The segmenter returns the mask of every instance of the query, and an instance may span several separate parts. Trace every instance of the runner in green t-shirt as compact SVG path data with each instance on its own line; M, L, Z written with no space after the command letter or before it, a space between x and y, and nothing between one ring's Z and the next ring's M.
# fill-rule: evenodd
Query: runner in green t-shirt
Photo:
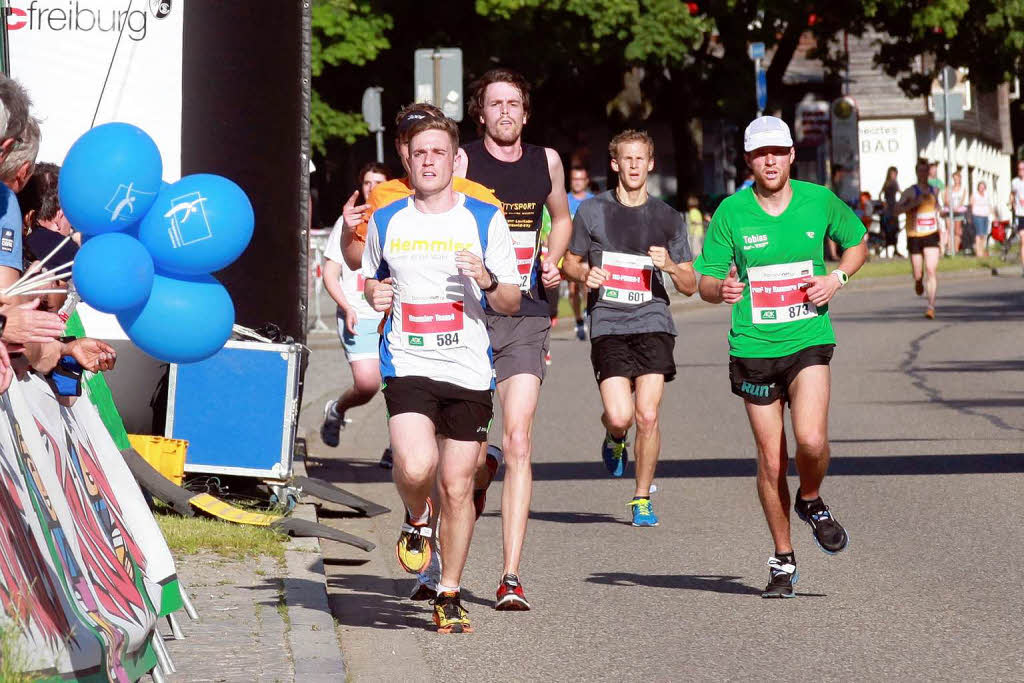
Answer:
M724 200L713 216L695 269L701 274L699 293L706 302L734 304L729 336L731 390L744 399L758 454L757 489L776 549L769 561L770 579L762 597L793 597L797 574L790 534L789 510L790 496L786 479L788 457L784 425L784 402L790 402L792 427L797 441L796 464L800 479L794 510L812 529L814 540L825 553L836 553L846 548L849 536L818 495L830 458L827 430L831 359L835 338L828 313L828 302L866 260L865 228L852 211L827 188L789 178L795 154L789 128L782 120L767 116L753 120L744 134L745 160L755 175L755 185ZM826 275L822 244L827 236L845 249L838 268Z

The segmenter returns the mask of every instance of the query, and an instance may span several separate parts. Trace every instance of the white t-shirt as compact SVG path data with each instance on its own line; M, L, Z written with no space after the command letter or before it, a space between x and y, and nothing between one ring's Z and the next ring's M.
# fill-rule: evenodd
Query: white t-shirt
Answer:
M341 265L341 276L340 280L345 298L355 309L359 321L372 320L378 322L383 317L383 313L374 310L366 300L363 290L364 280L362 274L349 268L344 259L341 248L341 238L343 226L343 218L339 218L330 233L324 253L324 257ZM339 316L341 311L339 306Z
M427 214L416 209L412 197L400 200L374 212L369 223L361 271L364 277L378 279L391 278L395 293L391 314L384 326L380 355L382 378L417 376L450 383L470 390L486 390L493 387L490 345L483 309L484 296L475 280L459 274L455 261L456 251L465 250L475 253L503 284L519 285L517 264L508 227L500 209L459 193L456 205L443 214Z
M1015 216L1024 217L1024 180L1019 177L1015 177L1011 182L1011 190L1013 197L1013 211Z

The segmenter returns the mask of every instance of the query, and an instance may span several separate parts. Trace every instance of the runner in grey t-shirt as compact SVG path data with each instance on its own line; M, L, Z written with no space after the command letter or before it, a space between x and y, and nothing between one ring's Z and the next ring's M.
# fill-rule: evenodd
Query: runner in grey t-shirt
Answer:
M677 290L689 296L698 288L683 215L659 200L649 196L646 187L647 175L653 168L653 140L644 132L626 131L613 138L609 145L612 169L618 174L618 187L580 205L574 218L572 239L562 267L565 276L589 287L588 308L591 319L591 357L604 408L602 419L607 432L602 444L602 457L611 476L622 477L628 457L625 438L635 418L637 424L636 445L636 490L630 504L634 526L655 526L659 523L651 507L650 492L660 448L658 416L665 383L676 375L673 354L676 330L668 308L669 300L661 274L668 275Z

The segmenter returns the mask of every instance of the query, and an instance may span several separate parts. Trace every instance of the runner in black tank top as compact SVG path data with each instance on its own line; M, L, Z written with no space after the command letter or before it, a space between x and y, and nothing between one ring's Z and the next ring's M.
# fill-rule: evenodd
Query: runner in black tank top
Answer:
M531 455L532 425L544 373L550 326L549 310L543 288L556 285L561 279L555 266L565 254L572 228L561 160L553 150L523 143L520 135L529 115L529 85L519 74L498 68L481 76L470 100L469 113L483 131L483 139L463 146L468 163L466 177L492 189L502 204L516 250L523 295L518 315L508 316L486 313L494 370L502 411L504 460L506 464L502 500L503 557L504 569L495 604L497 610L529 610L518 574L529 511L532 486ZM552 218L548 257L543 264L538 259L542 209L546 207ZM493 474L486 467L479 469L476 483L478 511L483 508L482 493Z

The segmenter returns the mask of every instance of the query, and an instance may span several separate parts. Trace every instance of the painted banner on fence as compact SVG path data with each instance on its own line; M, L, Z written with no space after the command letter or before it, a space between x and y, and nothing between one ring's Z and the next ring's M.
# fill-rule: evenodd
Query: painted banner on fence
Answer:
M31 375L15 382L0 398L0 519L0 595L7 629L21 629L11 649L20 660L19 667L46 679L108 680L121 681L135 680L155 666L157 660L150 641L159 613L174 600L164 596L171 593L180 601L172 558L137 486L89 401L82 397L72 407L58 402L42 377Z

